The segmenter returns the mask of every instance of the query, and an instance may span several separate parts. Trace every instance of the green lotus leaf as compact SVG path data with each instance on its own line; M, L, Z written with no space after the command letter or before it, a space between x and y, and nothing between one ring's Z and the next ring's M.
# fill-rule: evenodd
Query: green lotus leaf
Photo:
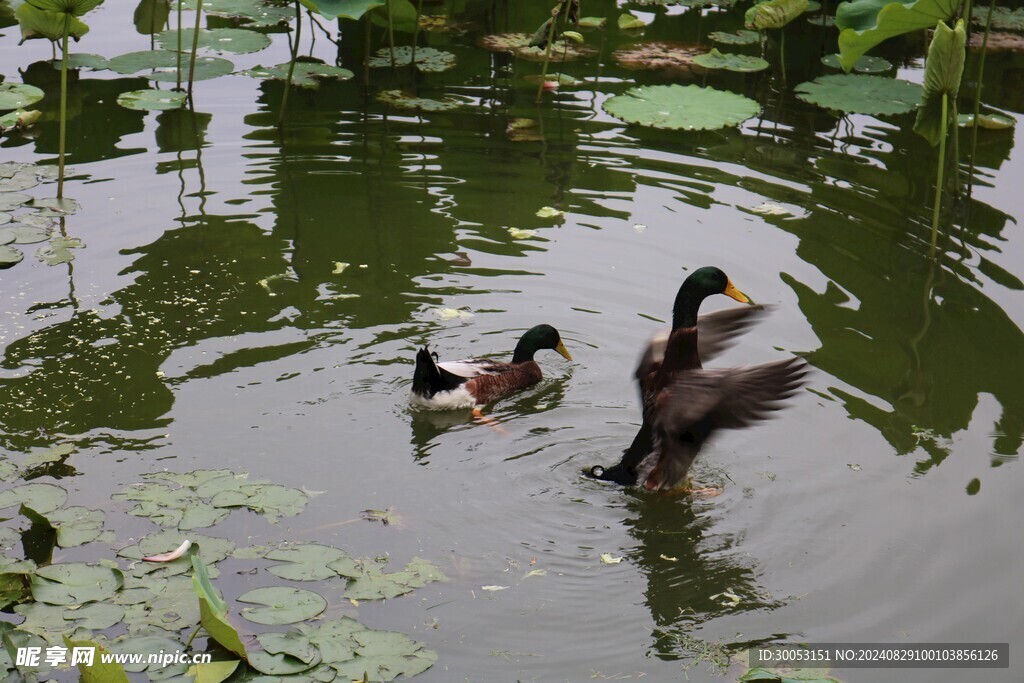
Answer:
M318 88L320 79L329 78L347 80L355 76L350 70L317 62L300 62L295 63L294 71L292 75L292 85L305 88L314 89ZM287 62L273 67L257 66L251 69L245 70L239 73L256 78L285 80L288 76L289 66Z
M795 89L796 96L803 101L828 109L851 113L878 115L892 115L906 113L912 111L917 107L921 97L922 89L920 85L902 80L866 75L835 74L822 76L812 81L799 84Z
M69 198L54 198L37 198L32 200L29 205L32 208L37 209L38 214L53 216L61 216L72 215L78 212L80 206L76 200Z
M760 57L729 53L723 53L713 48L710 52L693 58L693 63L708 69L717 69L738 72L755 72L769 68L769 63Z
M523 80L532 84L538 85L542 82L551 82L555 83L560 87L573 87L581 85L583 82L569 75L555 72L557 73L539 74L528 74L523 76Z
M358 642L357 656L351 660L331 665L337 672L340 680L358 680L365 674L367 681L390 681L401 675L414 676L430 668L437 661L437 654L425 648L424 644L412 640L403 634L394 632L365 629L355 632L352 637Z
M535 46L530 46L531 36L524 33L506 33L504 34L495 34L482 37L476 43L488 51L513 53L516 57L529 61L535 61L539 62L545 60L546 50ZM550 56L550 61L557 62L571 61L581 57L596 54L594 48L559 39L552 44Z
M227 607L223 600L210 581L206 566L196 554L192 555L193 572L192 581L194 590L199 599L200 615L201 624L211 638L223 647L244 659L246 655L245 648L237 632L227 619Z
M13 218L12 214L4 212L0 212L0 226L11 222Z
M605 101L603 106L606 112L615 117L631 123L658 128L692 130L713 130L737 125L761 112L760 105L750 99L734 93L693 85L660 85L636 87Z
M144 35L153 35L162 31L170 15L171 5L170 0L141 0L134 11L133 22L138 33Z
M34 86L22 83L8 82L0 83L0 111L20 109L35 103L43 98L44 92L40 89Z
M21 29L22 40L37 39L47 39L55 42L61 40L67 27L68 35L77 41L89 31L89 26L76 17L68 15L62 12L53 12L40 9L27 2L17 7L15 14Z
M13 192L6 192L0 191L0 211L11 211L25 204L33 199L31 195Z
M773 29L780 29L804 13L808 7L808 0L768 0L755 5L747 10L744 19L745 28L758 30Z
M106 58L100 55L84 53L73 53L69 56L68 63L68 69L84 69L103 70L109 68ZM49 63L56 69L61 69L63 60L60 58L49 60Z
M18 625L19 630L36 635L51 644L60 643L63 635L75 629L75 622L64 619L65 606L58 606L37 602L27 602L13 606L14 612L24 617L24 621Z
M109 643L108 648L110 652L125 654L139 654L144 655L140 663L126 663L124 667L126 671L133 673L141 673L152 667L151 674L159 670L164 673L163 669L178 669L178 675L184 672L184 665L173 665L166 667L161 667L155 663L151 666L148 661L148 655L186 650L183 643L166 635L147 634L143 635L130 634L117 638ZM150 675L150 680L154 679Z
M78 505L65 508L61 508L46 514L46 519L56 532L56 540L58 545L63 548L68 548L83 545L99 538L103 530L105 515L102 510L92 510Z
M11 573L0 570L0 609L6 609L8 606L17 604L22 602L29 597L29 592L24 575L16 573Z
M20 262L24 259L24 253L17 249L8 245L0 246L0 268L6 268L14 265Z
M38 452L30 454L22 463L22 467L27 469L43 465L62 461L65 458L76 451L76 446L72 443L63 443L48 449ZM25 226L37 231L39 229L31 226ZM42 241L42 240L36 238L35 242ZM28 237L32 237L35 235L29 234Z
M266 559L284 562L284 564L279 564L268 567L269 572L283 579L301 581L311 581L327 579L336 575L334 571L327 566L331 563L349 556L343 551L334 547L315 544L300 544L275 549L265 555Z
M120 73L131 74L145 70L153 70L144 76L150 80L165 82L176 82L178 78L178 65L180 60L181 70L181 80L186 82L190 73L190 55L160 50L129 53L112 58L109 62L109 68ZM207 80L231 73L234 67L230 61L220 58L205 56L197 56L192 76L194 81ZM147 96L143 101L154 101L165 106L131 106L121 103L129 108L146 109L174 109L181 105L173 106L162 99L151 100L151 96ZM144 93L151 92L143 90L134 92ZM177 96L182 93L170 93Z
M399 90L390 90L379 93L376 100L389 105L401 109L429 112L435 112L450 111L465 106L465 101L449 98L442 100L437 100L426 98L420 98L407 95Z
M759 44L761 37L757 31L745 30L739 30L735 33L713 32L708 34L708 38L715 42L730 45L750 45Z
M627 12L622 14L618 18L618 27L622 30L628 30L641 29L647 27L647 22Z
M791 670L781 673L777 670L758 667L750 669L737 679L738 683L841 683L837 679L827 675L827 670L821 669L809 669L805 668Z
M276 523L280 517L290 517L299 514L305 507L308 501L308 495L301 490L274 484L249 484L236 491L224 491L213 496L210 503L215 507L225 508L244 507L264 516L270 523Z
M0 232L0 246L6 245L10 244L15 241L15 236L11 230L7 229L2 229ZM6 214L0 214L1 217Z
M959 20L954 29L950 29L944 22L938 22L926 57L924 86L914 127L914 131L921 135L933 146L938 145L943 134L951 125L953 113L950 103L954 103L960 86L966 53L966 33L963 20ZM946 98L945 114L947 120L943 120L943 98Z
M27 483L0 493L0 509L15 506L24 505L41 514L48 514L60 508L67 501L67 492L62 487L46 483Z
M152 633L155 628L170 632L176 632L182 629L193 627L200 623L202 602L195 599L195 592L192 580L187 576L171 576L166 578L151 576L146 576L141 579L128 577L125 588L115 596L115 603L125 605L126 612L124 620L130 633ZM123 596L127 591L135 595Z
M238 602L262 606L242 609L241 615L249 621L267 625L278 625L295 623L309 619L321 613L327 606L327 601L320 595L311 591L290 587L279 586L255 589L237 597Z
M415 54L415 65L418 70L425 73L437 73L445 71L455 66L455 55L449 52L427 47L417 47ZM375 56L369 59L368 64L372 67L388 67L392 66L391 57L391 52L389 48L382 48L376 52ZM411 46L401 46L394 49L395 66L408 66L412 61L414 55Z
M216 29L202 29L199 34L198 47L213 50L217 52L240 54L257 52L270 46L271 40L269 36L252 30L233 28L218 28ZM157 43L165 50L173 52L177 50L179 32L176 28L159 33L156 37ZM183 52L191 52L194 38L194 28L187 28L181 31L181 44Z
M246 481L248 474L235 475L231 470L223 469L210 470L202 469L184 473L164 471L143 474L142 478L148 481L168 482L178 486L196 489L200 497L208 497L217 491L200 492L199 488L206 483L226 477L230 477Z
M196 683L220 683L231 677L240 664L240 660L230 660L226 661L215 661L196 664L191 666L187 669L186 676L190 678Z
M79 238L65 238L59 235L52 237L49 243L45 246L38 249L35 254L38 259L50 265L57 265L69 262L74 259L74 254L71 250L85 247Z
M884 73L893 69L892 63L885 59L880 57L870 56L862 56L853 65L852 70L859 73L872 74ZM821 58L822 64L830 68L839 70L843 68L838 54L830 54Z
M1001 130L1011 128L1015 126L1015 120L1006 116L995 114L979 114L977 124L981 128L993 130ZM973 114L963 114L958 116L958 127L967 128L975 127L975 118Z
M351 660L356 656L355 651L360 645L353 637L354 633L367 629L364 625L349 617L343 617L337 620L317 622L315 626L307 624L300 624L297 628L319 651L323 663L333 665Z
M607 20L606 17L580 17L577 23L577 26L588 29L595 28L601 28L605 26Z
M93 565L77 562L70 562L40 567L31 579L32 593L35 601L56 605L73 605L110 599L123 584L124 576L119 570L104 566Z
M328 18L342 18L352 20L359 20L367 12L379 8L385 7L386 3L381 0L301 0L302 4L316 12Z
M1024 31L1024 7L1019 7L1015 9L998 6L994 8L991 21L991 28L999 30L1016 31ZM990 8L975 6L972 13L972 18L973 22L984 26L987 20Z
M72 606L65 609L62 616L66 620L77 620L78 626L92 630L103 630L109 628L122 621L126 610L118 604L93 602L82 606Z
M30 4L43 11L58 13L64 13L76 16L81 16L93 9L103 2L103 0L27 0Z
M904 4L900 2L886 2L882 0L857 0L841 3L836 10L836 25L841 31L838 39L840 62L848 73L859 58L876 45L891 37L927 28L932 28L940 21L945 21L956 15L961 5L960 0L918 0Z
M294 6L286 4L279 5L269 4L263 0L203 0L203 13L210 16L223 17L242 21L251 27L270 27L285 23L294 18ZM184 0L181 4L184 8L194 10L196 6L195 0Z
M410 33L415 32L418 22L418 13L415 6L408 0L390 0L387 4L369 11L370 22L384 28L391 26L395 31Z
M257 638L264 651L249 651L249 664L255 669L263 674L281 676L307 671L321 663L321 656L316 646L311 643L307 636L298 631L290 631L286 633L261 633Z
M504 33L484 36L477 41L478 46L493 52L504 52L513 53L522 48L528 47L531 38L528 34L522 33Z
M90 664L80 663L78 665L80 683L131 683L122 665L113 661L105 661L105 656L108 652L104 646L97 641L83 638L72 639L65 636L63 640L66 648L70 649L77 648L93 648L94 658Z

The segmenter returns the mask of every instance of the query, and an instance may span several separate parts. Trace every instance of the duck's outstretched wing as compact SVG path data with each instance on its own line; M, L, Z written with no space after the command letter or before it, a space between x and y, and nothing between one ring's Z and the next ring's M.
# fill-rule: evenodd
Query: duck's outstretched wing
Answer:
M731 308L699 316L697 321L698 337L698 355L703 363L719 355L736 343L737 338L757 322L772 307L761 305L751 305ZM634 375L637 380L641 381L659 366L664 358L665 350L670 334L670 330L663 330L653 336L642 352Z
M699 440L716 428L741 428L768 417L783 406L783 401L794 394L802 384L807 371L807 362L795 357L754 366L711 370L701 369L682 372L653 399L653 405L648 407L659 432L667 436L681 437L689 433Z

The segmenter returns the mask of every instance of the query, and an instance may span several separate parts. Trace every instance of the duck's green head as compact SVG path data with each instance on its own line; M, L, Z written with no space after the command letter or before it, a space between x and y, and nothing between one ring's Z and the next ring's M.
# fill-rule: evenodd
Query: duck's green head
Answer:
M550 349L554 350L568 360L573 359L565 347L557 330L550 325L542 324L530 329L523 335L516 347L512 362L517 363L532 360L535 352L542 349Z
M733 285L731 281L721 269L711 266L698 268L686 278L679 290L673 308L673 329L695 326L700 305L706 297L718 294L723 294L743 303L753 304L749 298Z

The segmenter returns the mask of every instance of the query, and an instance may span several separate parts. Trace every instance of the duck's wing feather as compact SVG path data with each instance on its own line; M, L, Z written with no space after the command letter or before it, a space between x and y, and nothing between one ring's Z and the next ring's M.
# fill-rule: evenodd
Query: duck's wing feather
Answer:
M654 398L653 414L660 430L668 434L682 434L700 423L711 429L745 427L756 421L765 419L782 407L784 399L791 397L802 384L807 370L806 362L796 357L749 367L708 370L702 369L683 372Z
M465 359L454 361L446 361L437 363L438 367L444 372L460 378L464 381L470 379L486 375L493 375L500 374L507 370L509 364L485 359Z
M697 321L698 337L698 355L703 363L719 355L736 343L738 337L755 324L772 307L763 305L751 305L731 308L699 316ZM671 330L662 330L655 334L643 350L634 375L636 379L641 380L658 367L664 358L665 351Z

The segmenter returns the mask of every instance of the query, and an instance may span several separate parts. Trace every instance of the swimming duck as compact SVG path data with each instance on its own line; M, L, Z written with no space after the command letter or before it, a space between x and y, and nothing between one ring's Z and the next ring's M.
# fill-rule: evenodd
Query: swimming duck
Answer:
M688 490L686 475L701 447L716 429L744 427L781 407L780 402L794 393L801 383L807 364L795 358L750 367L715 370L704 370L701 362L722 351L766 309L754 305L719 268L705 267L693 272L680 287L674 303L672 330L667 334L658 335L645 347L635 374L639 384L643 409L643 424L618 465L606 469L600 466L591 468L590 476L626 485L639 484L650 490ZM698 317L699 308L704 299L716 294L722 294L752 306Z
M533 358L536 351L551 348L568 360L572 360L556 329L550 325L542 324L529 329L521 338L515 348L511 362L500 362L484 359L472 359L442 362L426 346L418 351L411 395L412 404L419 407L437 410L472 408L495 401L532 386L542 379L542 370Z

